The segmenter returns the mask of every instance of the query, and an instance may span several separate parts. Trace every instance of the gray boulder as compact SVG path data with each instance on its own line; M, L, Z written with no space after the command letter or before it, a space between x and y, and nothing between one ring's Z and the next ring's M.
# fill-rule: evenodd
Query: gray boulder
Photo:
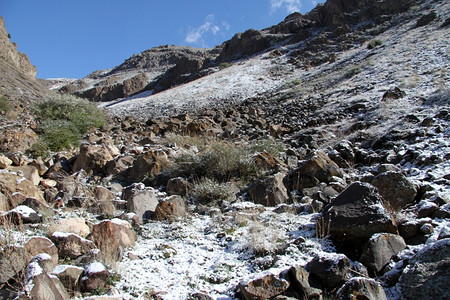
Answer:
M391 260L391 258L406 248L406 244L402 237L398 235L386 233L379 233L373 235L370 239L360 259L361 262L366 266L371 268L377 272L380 272L385 265Z
M349 280L338 290L337 295L337 299L344 300L358 299L375 300L387 300L386 295L381 285L377 282L375 280L363 277L354 277Z
M380 194L391 206L395 210L400 210L409 204L413 202L417 193L417 187L405 176L399 172L394 172L390 171L378 175L372 180L371 184L377 188Z
M407 266L404 270L399 282L403 297L406 299L447 299L450 294L450 286L447 281L450 277L450 237L428 245L420 251L412 258Z
M134 185L124 190L122 198L127 201L127 208L128 212L132 212L136 214L140 219L142 223L150 219L155 211L158 204L158 200L156 196L155 190L152 188L143 186L142 184L137 184L139 185Z
M350 278L350 272L351 266L350 261L344 254L328 253L323 253L317 255L310 261L306 264L305 268L310 274L310 279L317 282L327 290L330 291L338 287Z
M394 219L388 210L383 205L383 200L374 187L367 183L358 182L354 182L335 198L327 208L322 212L324 227L329 229L329 233L333 241L344 249L347 248L352 251L358 252L359 248L366 243L373 234L380 232L398 234L397 226Z

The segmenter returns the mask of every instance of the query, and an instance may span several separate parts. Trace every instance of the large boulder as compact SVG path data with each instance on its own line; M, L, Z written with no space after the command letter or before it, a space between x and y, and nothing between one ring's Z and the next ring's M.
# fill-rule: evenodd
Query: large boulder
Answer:
M159 203L154 189L150 187L146 187L142 184L136 184L138 185L133 185L125 189L122 194L122 198L127 201L127 211L135 213L139 218L141 222L144 222L150 220L155 211L158 204Z
M73 233L78 235L84 238L88 236L90 232L90 228L89 227L86 223L84 219L80 218L64 218L66 219L61 219L54 221L54 223L49 226L47 230L48 235L51 236L55 232Z
M406 248L406 244L401 236L387 233L379 233L373 235L370 239L366 248L361 256L360 260L365 266L369 267L378 273L391 260L391 258Z
M276 296L281 294L286 291L289 287L289 283L286 279L281 278L277 275L269 274L259 278L246 283L242 282L239 285L240 294L242 299L248 300L265 299L269 299Z
M51 237L52 240L55 244L58 249L59 256L62 258L67 258L74 259L89 252L91 250L96 248L94 243L91 241L83 238L75 234L71 233L54 232Z
M311 280L315 281L325 289L330 291L340 286L352 276L350 272L351 266L350 261L344 254L328 253L322 253L316 255L313 259L306 264L305 269L309 272L310 276L310 283Z
M92 171L94 174L103 173L105 167L108 162L114 159L107 147L104 145L93 145L84 143L80 147L80 152L76 159L73 167L73 171L76 172L82 170L82 169L88 172Z
M417 187L405 176L399 172L390 171L378 175L372 180L371 184L377 188L380 194L391 206L395 210L400 210L407 205L413 202L417 193Z
M342 173L340 170L338 165L332 160L329 157L325 152L319 150L309 155L306 160L302 162L298 168L292 172L291 176L292 184L292 189L301 191L302 189L309 188L317 186L319 182L323 182L328 183L333 180L333 176L341 177Z
M134 245L136 240L136 236L132 229L130 224L126 221L118 219L114 219L110 220L106 220L94 225L92 232L89 237L97 246L101 250L106 264L114 265L121 257L123 249Z
M39 236L34 236L29 239L24 245L24 249L26 253L28 258L36 257L39 254L44 253L49 254L51 258L54 265L58 263L59 256L58 254L58 250L54 243L49 239L45 237Z
M379 232L398 234L397 226L393 217L389 211L384 207L382 198L378 193L376 188L367 183L358 182L354 182L335 198L327 208L322 212L323 220L323 227L327 230L326 234L330 234L332 239L336 245L339 245L342 251L351 250L356 252L357 257L359 257L361 248L370 238L374 234Z
M33 277L31 281L28 283L31 288L29 292L30 298L36 300L66 300L71 299L67 291L64 286L58 278L58 277L48 274L42 273Z
M85 267L82 278L80 283L81 285L81 290L85 292L92 292L100 288L105 287L107 280L111 273L106 269L104 265L99 262L93 262Z
M267 206L276 206L279 204L288 202L289 196L286 188L283 181L285 174L281 173L277 173L277 174L260 179L257 180L251 183L248 188L247 191L251 200L252 201L257 204L261 204Z
M19 192L26 197L34 198L41 202L45 203L42 191L35 185L32 182L16 173L8 172L0 172L0 192L8 197L17 192Z
M353 277L344 284L337 292L337 299L348 300L355 299L378 300L387 300L387 297L382 286L375 280L363 277Z
M155 210L153 217L153 219L161 221L164 220L173 221L179 218L183 218L187 215L188 211L187 205L182 197L175 195L164 200L159 202Z
M446 238L430 244L417 253L409 262L399 280L399 286L401 287L402 295L405 299L447 299L450 294L450 286L447 281L450 277L450 238Z

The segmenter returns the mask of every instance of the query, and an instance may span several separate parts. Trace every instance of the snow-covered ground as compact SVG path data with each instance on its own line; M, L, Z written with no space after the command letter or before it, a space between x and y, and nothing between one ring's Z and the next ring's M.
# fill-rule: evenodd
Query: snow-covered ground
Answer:
M141 298L145 293L158 295L164 299L185 299L189 295L196 292L202 292L216 299L234 299L235 289L239 282L247 281L256 276L260 276L266 272L279 273L294 265L303 265L313 257L314 253L333 250L326 240L315 239L314 219L316 214L304 214L278 213L271 209L250 203L244 202L231 206L230 212L222 214L214 210L208 215L191 214L187 219L171 223L161 222L151 222L145 225L134 249L130 249L125 253L124 258L117 266L117 271L122 275L122 279L116 286L120 295L126 299Z

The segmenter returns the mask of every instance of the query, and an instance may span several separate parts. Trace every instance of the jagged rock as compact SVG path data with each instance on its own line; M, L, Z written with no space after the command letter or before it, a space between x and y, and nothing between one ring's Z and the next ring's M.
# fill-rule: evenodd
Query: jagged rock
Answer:
M248 188L247 191L251 200L257 204L261 204L267 206L275 206L282 203L288 202L289 196L286 188L283 182L284 177L285 179L285 174L281 173L277 173L277 174L260 179L257 180L251 183Z
M171 178L167 183L166 192L170 195L176 195L185 196L187 193L189 185L186 179L185 179L181 177L176 177L178 178Z
M85 238L89 235L90 231L90 227L86 224L84 219L80 218L64 218L66 219L61 219L57 220L52 224L48 227L47 232L49 236L53 235L54 232L73 233L82 237Z
M12 165L13 162L7 157L2 155L1 157L0 155L0 169L5 169Z
M158 204L158 200L154 189L149 187L148 188L140 189L140 185L136 186L134 185L125 189L122 195L122 198L127 201L127 211L135 213L139 218L143 222L144 222L150 219L154 213Z
M81 285L81 290L85 292L92 292L99 288L105 287L108 277L110 276L110 272L106 269L104 265L99 262L93 262L85 267L80 283Z
M257 279L255 279L247 283L239 283L240 295L242 299L250 300L261 299L268 299L276 296L281 294L289 288L289 282L286 280L278 276L273 274L269 274Z
M42 300L66 300L70 299L70 297L66 290L64 286L57 277L47 274L42 273L32 277L31 283L29 283L32 288L29 292L31 299Z
M406 177L402 174L397 172L385 172L375 177L370 183L377 188L380 194L391 206L395 210L399 210L409 204L413 202L417 193L417 189L415 185Z
M108 264L114 265L116 261L121 258L121 252L123 248L129 247L134 245L136 239L136 235L132 230L130 224L126 221L118 219L113 219L111 220L106 220L94 225L92 231L88 238L89 238L95 243L102 253L105 263Z
M73 171L76 172L82 169L88 172L92 171L96 174L103 173L106 165L109 161L114 160L110 152L105 145L98 145L82 144L80 147L80 152L76 159L73 167Z
M31 223L35 223L42 222L42 215L39 214L35 211L27 206L21 205L20 205L15 208L7 212L3 217L9 219L12 223L17 224L23 223L24 224Z
M350 278L350 268L351 270L350 260L346 256L342 254L330 253L321 253L323 254L318 254L310 261L306 264L305 269L309 272L311 280L317 280L319 284L325 288L326 290L330 291L338 287L348 279Z
M326 153L320 150L318 150L309 156L297 169L292 172L291 176L293 183L293 189L296 190L302 190L302 189L316 186L320 182L330 182L333 176L342 176L342 172L340 170L338 165L330 159Z
M298 266L296 267L292 267L288 270L288 274L290 285L289 290L290 294L294 294L296 299L308 299L308 294L310 293L309 274L304 268Z
M57 265L59 257L58 252L58 250L53 242L49 239L45 237L37 236L33 236L35 237L32 237L25 243L24 248L27 254L27 257L34 257L39 254L44 253L48 254L51 258L54 265Z
M27 166L11 167L8 169L11 171L20 174L27 179L37 186L39 183L41 179L38 171L36 167L31 165L25 165Z
M394 256L406 248L406 244L401 236L387 233L378 233L373 235L370 239L366 248L361 255L360 260L365 266L369 267L379 273L383 268L391 259Z
M9 152L15 152L19 151L24 152L28 150L33 144L37 142L38 136L32 129L27 126L22 126L18 125L10 130L3 130L0 136L0 152L8 153Z
M344 284L337 292L337 298L344 300L356 299L379 300L387 300L387 297L384 291L382 286L375 280L363 277L353 277Z
M27 265L29 258L24 248L22 247L11 245L4 245L0 254L0 285L4 284L14 277L18 275Z
M433 11L429 13L429 14L421 16L419 19L416 24L416 27L420 27L425 26L432 22L433 21L437 18L437 13L434 11Z
M14 173L8 173L0 173L0 189L3 194L8 197L9 196L16 192L20 192L22 194L26 197L31 197L36 199L41 202L45 203L42 193L37 186L36 186L30 181L25 178Z
M161 221L164 220L174 221L178 218L182 218L187 215L188 211L186 204L183 198L179 196L175 195L164 200L159 202L152 217L153 219Z
M239 56L240 57L252 55L267 49L273 45L277 40L277 36L266 35L259 31L254 29L249 29L243 33L239 33L235 35L232 39L224 43L223 51L222 52L217 59L219 61L228 61Z
M343 248L349 247L351 249L357 251L361 245L367 242L373 234L382 232L398 234L396 222L388 210L383 205L383 200L374 187L367 183L356 182L353 183L333 200L330 206L325 209L322 213L324 220L324 226L329 229L329 233L337 245L342 245Z
M128 156L120 156L110 161L106 164L105 174L106 176L113 175L117 175L126 170L133 165L134 159L132 156L126 155Z
M398 99L402 98L406 96L406 94L404 91L397 87L394 88L387 91L383 94L383 100L394 99Z
M69 265L58 265L53 269L52 274L53 275L57 276L60 281L68 291L77 291L79 288L79 282L83 273L84 269L80 267Z
M428 245L416 254L409 262L399 280L399 284L402 292L402 296L406 299L420 299L424 298L435 299L447 299L450 292L450 287L448 284L448 278L450 278L450 239L447 238Z
M136 158L134 162L132 167L127 170L127 174L126 178L127 182L132 183L141 182L147 177L156 177L161 171L161 166L157 159L157 155L152 151L148 151L150 152L145 152L141 155Z
M82 237L72 233L54 232L51 237L52 240L55 244L58 249L59 256L62 258L67 258L74 259L89 252L91 250L96 248L94 243L92 241L82 238Z

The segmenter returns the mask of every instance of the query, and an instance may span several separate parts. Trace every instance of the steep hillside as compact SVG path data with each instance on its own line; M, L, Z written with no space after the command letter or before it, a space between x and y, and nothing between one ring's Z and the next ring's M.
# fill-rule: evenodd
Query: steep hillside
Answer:
M329 0L306 15L292 14L274 27L240 33L214 49L163 46L144 51L111 70L99 70L80 80L61 79L50 82L54 89L94 99L112 116L108 123L85 135L78 149L37 158L7 149L0 159L0 297L8 299L21 294L35 299L103 297L117 299L447 299L450 292L448 283L450 259L450 37L449 1L384 0L380 1ZM20 91L19 79L14 77L7 86Z

